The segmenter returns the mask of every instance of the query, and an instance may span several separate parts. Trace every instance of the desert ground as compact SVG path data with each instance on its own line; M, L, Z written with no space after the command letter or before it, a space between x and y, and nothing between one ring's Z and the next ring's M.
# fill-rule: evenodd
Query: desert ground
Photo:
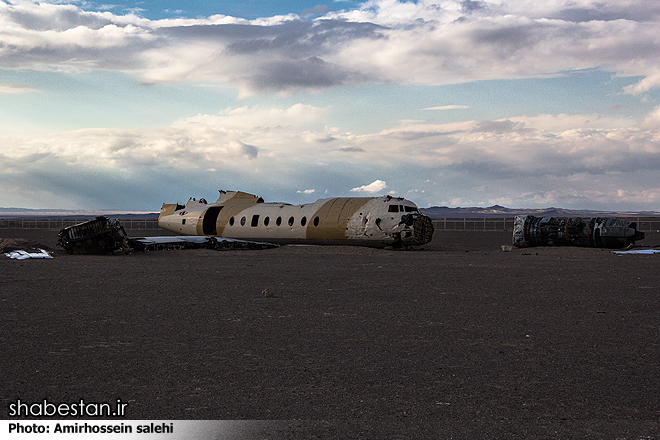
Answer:
M53 259L13 260L0 255L0 418L7 418L9 402L47 400L56 402L121 400L128 403L125 419L248 420L287 420L263 438L660 439L660 255L616 255L609 250L585 248L529 248L502 252L501 245L511 243L511 232L436 231L432 242L419 250L396 251L354 247L285 246L276 249L243 251L186 250L107 255L68 255L55 245L58 230L0 229L0 238L33 240L55 250ZM660 245L660 233L648 232L642 245ZM162 231L140 231L140 235L163 235Z

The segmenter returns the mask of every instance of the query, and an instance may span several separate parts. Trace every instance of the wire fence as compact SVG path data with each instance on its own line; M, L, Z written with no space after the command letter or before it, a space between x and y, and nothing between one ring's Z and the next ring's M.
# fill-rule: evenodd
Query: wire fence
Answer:
M57 230L91 220L89 219L0 219L0 229L53 229ZM157 220L153 219L148 220L142 219L121 219L120 224L127 230L155 230L159 229Z
M435 230L470 231L509 231L513 229L514 217L507 218L454 218L432 219ZM90 220L88 219L0 219L0 229L53 229L57 230ZM126 219L119 222L127 230L159 230L158 221L154 219ZM660 231L660 217L643 218L617 217L622 219L636 222L639 231Z

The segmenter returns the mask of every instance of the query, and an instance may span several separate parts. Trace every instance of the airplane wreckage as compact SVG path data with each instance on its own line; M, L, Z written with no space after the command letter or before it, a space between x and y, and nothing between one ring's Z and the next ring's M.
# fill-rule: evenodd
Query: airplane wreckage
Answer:
M253 240L277 244L349 245L402 248L426 244L431 241L434 230L431 219L421 213L418 207L411 201L398 197L387 196L379 197L342 197L321 199L311 204L295 205L284 203L265 203L261 197L238 191L220 191L219 198L213 203L207 203L204 199L188 201L186 205L163 203L158 221L160 227L170 232L193 236L211 236L245 240Z
M111 253L119 249L123 252L179 248L203 247L214 249L261 249L289 244L332 245L353 245L383 248L406 248L425 244L431 241L434 230L431 219L421 213L418 207L410 201L399 197L345 197L321 199L311 204L295 205L284 203L267 203L260 197L240 191L220 191L219 198L213 203L209 203L204 199L191 199L184 205L163 203L158 220L160 228L180 235L173 236L129 238L119 222L102 217L62 229L59 234L58 245L63 247L68 253Z
M146 237L128 237L123 227L118 220L110 220L106 217L100 216L92 220L60 229L57 245L63 247L68 254L78 253L83 254L105 254L120 250L127 254L133 250L142 252L146 251L180 249L202 248L219 250L232 249L265 249L279 246L275 244L209 237L190 237L168 236Z
M636 222L613 218L595 218L589 219L573 218L536 217L529 215L522 215L515 218L513 234L513 244L518 248L541 246L573 246L618 249L634 245L637 240L642 240L645 236L644 232L638 231Z
M263 249L289 244L330 245L351 245L400 249L423 245L431 241L434 231L432 220L410 201L399 197L345 197L321 199L309 204L266 203L261 197L239 191L222 191L214 203L192 198L185 204L162 204L157 224L163 229L179 235L154 237L129 237L117 220L111 222L106 216L61 229L58 244L69 253L112 253L118 250L125 252L189 248L227 249ZM627 247L644 238L645 234L637 229L636 222L612 218L562 218L522 215L515 218L513 233L513 245L519 248L542 246L576 246L618 249Z

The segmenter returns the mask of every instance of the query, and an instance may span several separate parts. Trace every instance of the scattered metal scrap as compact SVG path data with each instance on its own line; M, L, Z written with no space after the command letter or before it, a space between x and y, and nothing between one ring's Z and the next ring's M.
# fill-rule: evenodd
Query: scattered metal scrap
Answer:
M263 249L279 247L275 244L204 236L174 236L140 237L132 238L128 236L118 220L111 221L106 217L101 216L91 220L61 229L59 233L59 239L57 244L65 249L67 253L94 254L105 254L120 250L127 254L133 251L143 252L147 251L202 248L220 250L249 249Z
M642 240L645 236L644 232L638 231L636 222L612 218L594 218L590 219L572 218L536 217L529 215L522 215L515 218L513 233L513 244L517 247L552 246L573 246L607 248L617 249L626 247L634 244L636 240Z
M621 255L630 254L646 254L644 255L652 254L656 254L656 253L660 254L660 249L650 249L646 248L644 249L632 249L620 251L612 251L613 253Z
M199 248L219 250L256 249L266 249L280 247L276 244L239 240L208 236L160 236L156 237L150 237L128 238L133 250L140 251L172 250L175 249L194 249Z
M29 250L7 246L3 248L4 255L10 258L19 260L32 258L39 259L52 259L53 257L50 252L44 249Z

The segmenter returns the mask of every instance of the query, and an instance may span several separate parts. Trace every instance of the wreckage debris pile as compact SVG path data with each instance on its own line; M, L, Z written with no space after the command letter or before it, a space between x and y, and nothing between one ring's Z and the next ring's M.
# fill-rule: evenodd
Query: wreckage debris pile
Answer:
M71 254L75 252L83 254L102 254L111 253L117 250L124 250L126 253L129 249L126 232L117 219L112 221L106 217L100 216L92 220L61 229L59 233L58 245L64 248L67 253Z
M513 234L513 245L520 248L540 246L574 246L618 249L633 245L636 241L644 239L645 234L637 229L637 222L611 218L596 218L590 219L572 218L537 217L530 215L522 215L515 218Z

